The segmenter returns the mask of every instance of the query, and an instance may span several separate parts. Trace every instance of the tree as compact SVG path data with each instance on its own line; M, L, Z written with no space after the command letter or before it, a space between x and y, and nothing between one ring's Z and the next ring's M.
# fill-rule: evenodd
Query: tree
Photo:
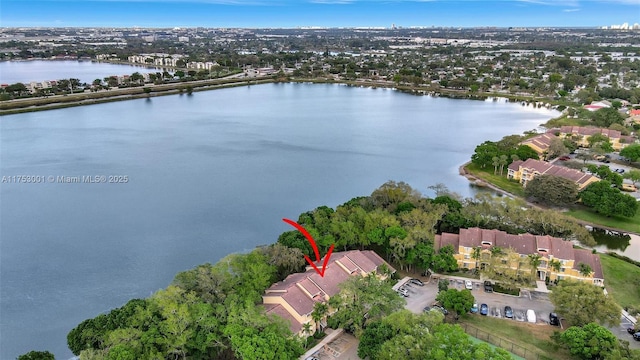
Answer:
M597 212L606 216L614 216L616 215L628 217L633 217L637 211L638 203L632 196L621 193L620 190L611 187L611 182L604 180L590 184L579 194L584 205L591 207Z
M618 346L618 341L615 335L606 328L601 326L596 323L592 322L583 327L573 326L569 328L560 335L560 342L566 346L572 354L577 356L581 359L607 359L612 351Z
M391 339L396 335L396 331L391 324L382 321L378 321L367 326L359 340L358 349L358 356L363 359L368 357L371 359L375 359L379 353L381 347L384 342Z
M610 296L605 295L602 288L587 282L568 280L561 280L553 290L550 295L550 299L556 308L556 312L568 320L572 325L579 326L583 326L591 322L596 322L612 326L616 326L620 323L621 309Z
M312 327L310 323L309 322L305 322L302 329L305 337L305 343L304 347L306 348L307 347L308 337L312 332L311 329Z
M507 155L503 154L499 156L500 174L502 177L504 166L505 166L509 164L509 158Z
M578 266L579 273L583 276L586 277L590 276L593 271L589 265L585 263L579 263Z
M545 204L555 206L567 206L576 202L579 194L577 185L574 181L554 175L539 175L528 182L524 192L527 197L532 197Z
M454 271L458 269L457 261L453 255L455 252L452 245L448 245L441 248L435 256L434 259L434 267L435 271L440 272L449 272Z
M17 357L17 360L55 360L55 358L53 354L48 351L31 351L27 353Z
M322 302L317 302L314 304L314 308L311 314L312 319L314 322L316 326L316 332L321 331L321 323L322 321L326 316L329 310L329 308L327 304Z
M492 164L494 167L494 175L498 174L497 173L497 169L499 165L500 167L500 158L498 156L494 156L492 159Z
M460 291L456 289L450 289L438 293L436 300L442 304L442 306L449 310L455 311L458 316L463 315L469 312L473 306L475 299L471 293L471 291L467 289Z
M448 280L444 279L440 279L438 282L438 292L444 292L448 290L449 282Z
M628 159L632 162L638 161L640 158L640 144L632 144L623 148L620 152L620 156L624 157Z
M355 276L348 279L340 285L340 292L332 297L329 301L331 307L337 311L329 318L329 323L332 328L337 328L342 327L359 337L364 329L372 322L377 321L390 314L397 311L403 307L405 302L398 295L384 280L380 280L375 275L371 274L366 276Z
M620 113L616 109L612 108L601 108L591 114L591 118L595 125L602 127L608 128L610 126L615 123L623 124L624 119Z
M478 246L473 248L471 256L475 261L475 270L477 271L479 267L478 268L478 263L482 253L482 248Z
M555 158L564 155L568 154L569 152L568 148L564 144L563 140L558 137L555 137L551 139L548 151L548 157L551 158Z
M640 170L632 169L631 170L627 172L623 177L630 180L637 186L639 182L640 184Z
M472 159L472 163L483 168L487 166L492 164L493 158L500 155L500 152L495 142L486 141L476 147L474 153L471 158Z

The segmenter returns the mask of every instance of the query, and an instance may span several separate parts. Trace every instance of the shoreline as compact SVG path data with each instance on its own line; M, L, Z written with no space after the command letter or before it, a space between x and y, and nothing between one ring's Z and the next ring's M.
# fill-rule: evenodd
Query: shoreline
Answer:
M498 99L503 98L508 102L543 103L545 108L551 108L554 103L548 99L536 97L501 93L485 92L472 93L466 90L444 89L427 86L415 86L399 84L389 81L360 79L356 80L341 80L322 78L279 78L273 75L258 77L237 77L237 75L230 75L235 77L188 81L164 84L146 84L141 86L125 88L117 88L95 92L87 92L41 97L32 97L0 101L0 116L5 115L48 110L126 100L177 94L186 91L192 92L214 90L222 88L256 84L273 83L341 84L355 87L386 88L415 95L439 97L456 99L479 100L483 101L490 98Z
M477 186L483 188L489 188L496 192L508 197L521 199L527 203L527 205L540 209L548 209L541 206L530 202L526 199L502 189L486 181L475 176L466 170L466 166L472 162L468 161L459 166L459 175L465 177L470 183L470 185ZM604 225L597 224L582 220L568 215L561 211L564 214L572 218L579 224L585 226L589 226L593 228L598 228L611 231L615 231L620 233L637 235L640 236L640 233L625 230Z

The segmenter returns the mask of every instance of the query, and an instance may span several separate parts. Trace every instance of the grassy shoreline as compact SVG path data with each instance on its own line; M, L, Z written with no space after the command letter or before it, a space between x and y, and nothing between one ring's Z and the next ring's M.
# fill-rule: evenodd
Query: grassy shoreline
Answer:
M596 213L590 209L577 206L563 213L577 220L582 224L616 231L636 234L640 235L640 211L632 218L627 218L618 216L608 217ZM492 169L481 169L476 165L469 162L460 166L460 173L472 182L480 180L485 184L480 186L488 186L506 195L522 198L524 201L524 190L521 185L517 182L509 180L506 177L492 174Z
M603 254L599 254L603 269L605 280L605 287L609 293L620 306L625 307L633 307L640 310L640 267L609 255Z

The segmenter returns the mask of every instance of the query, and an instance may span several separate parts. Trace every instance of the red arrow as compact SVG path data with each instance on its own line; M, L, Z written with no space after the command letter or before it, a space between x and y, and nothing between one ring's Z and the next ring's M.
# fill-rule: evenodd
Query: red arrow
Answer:
M312 236L308 232L307 230L297 223L289 219L283 218L283 221L289 224L294 227L298 230L304 235L311 245L314 251L315 256L318 263L321 259L317 246ZM314 262L306 255L304 255L306 260L314 269L321 277L324 277L325 270L333 250L335 244L332 244L329 249L323 263L322 270L318 269Z

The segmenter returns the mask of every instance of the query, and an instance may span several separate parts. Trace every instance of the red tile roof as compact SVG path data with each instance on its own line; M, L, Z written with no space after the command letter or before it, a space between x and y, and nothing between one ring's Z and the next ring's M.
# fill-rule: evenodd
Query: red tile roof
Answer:
M273 315L278 316L284 320L289 325L289 329L295 334L302 330L302 324L295 319L285 308L280 305L274 304L265 304L264 306L267 315Z
M541 134L528 139L522 142L521 144L530 146L535 150L534 146L542 150L543 152L549 149L552 139L557 138L553 133L546 132L548 133Z
M557 176L571 180L579 185L583 185L595 177L577 170L555 165L542 161L534 159L528 159L521 164L520 163L520 168L532 170L540 174Z
M604 279L603 274L602 267L599 256L586 249L573 249L575 258L574 265L574 269L579 270L579 264L584 263L588 265L593 270L593 278Z

